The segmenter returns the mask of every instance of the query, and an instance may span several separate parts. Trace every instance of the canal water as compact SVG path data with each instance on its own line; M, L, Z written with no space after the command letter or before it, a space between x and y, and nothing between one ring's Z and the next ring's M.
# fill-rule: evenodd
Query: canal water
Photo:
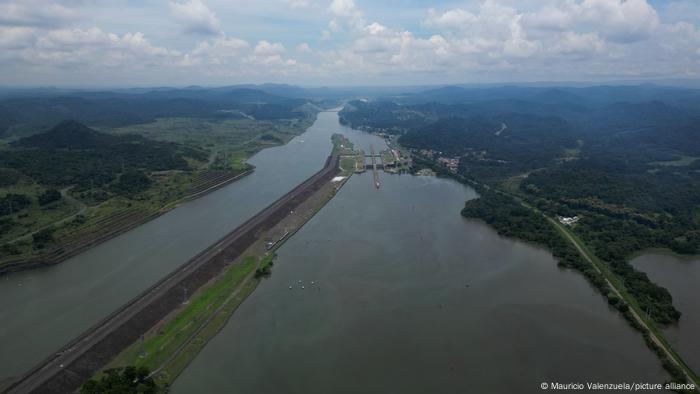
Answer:
M217 191L185 204L162 216L54 267L18 273L0 277L0 382L24 372L136 295L189 259L322 168L332 148L330 137L337 122L336 113L321 113L312 127L286 145L262 150L249 161L257 167L252 174Z
M274 271L238 309L228 323L174 383L173 393L424 393L428 392L539 393L542 382L663 382L666 378L659 362L637 334L578 273L558 269L549 251L501 237L485 225L458 215L465 200L477 197L473 190L451 180L380 173L381 189L374 189L371 172L354 176L317 215L279 249ZM339 129L359 147L368 152L370 143L378 150L384 147L382 139L337 125L336 115L318 118L330 129Z
M679 324L664 330L667 338L688 364L696 372L700 371L700 339L698 335L700 331L700 308L697 303L700 298L700 258L680 258L672 255L656 253L639 256L632 260L631 264L636 268L646 273L653 282L668 289L673 298L673 303L682 314Z

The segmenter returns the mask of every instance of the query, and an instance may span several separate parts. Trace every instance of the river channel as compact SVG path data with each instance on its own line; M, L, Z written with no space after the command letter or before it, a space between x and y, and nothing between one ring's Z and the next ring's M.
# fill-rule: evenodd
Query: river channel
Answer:
M173 393L423 393L462 392L485 393L539 393L542 382L662 383L667 377L655 356L646 347L642 339L578 273L559 269L549 251L499 236L484 224L462 218L459 212L465 200L477 197L473 190L452 180L380 173L381 189L374 189L371 172L353 176L324 208L279 249L272 276L263 282L175 382ZM323 113L317 120L331 131L340 130L360 148L369 151L369 143L382 150L385 145L380 138L338 125L336 113Z
M3 380L20 375L53 352L186 261L322 168L332 146L330 139L337 121L337 113L321 113L315 123L304 133L283 146L266 149L256 154L249 162L257 167L252 174L219 190L183 205L154 220L53 267L17 273L0 277L0 388Z

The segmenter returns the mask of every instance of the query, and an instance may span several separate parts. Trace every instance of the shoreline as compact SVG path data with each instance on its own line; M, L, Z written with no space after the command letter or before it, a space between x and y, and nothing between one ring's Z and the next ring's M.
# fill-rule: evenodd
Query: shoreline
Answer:
M0 265L0 277L14 273L50 267L60 264L69 259L132 230L165 214L185 203L192 201L205 196L231 184L240 179L253 173L255 169L252 168L210 187L205 190L184 196L161 207L147 215L112 231L90 240L88 234L84 238L85 244L81 245L74 249L63 253L57 258L45 257L50 256L57 251L61 251L60 247L54 251L50 251L44 255L33 259L9 261ZM79 238L77 242L81 242L82 238Z
M630 327L640 332L648 348L655 354L666 371L670 374L672 378L677 379L679 373L683 376L683 380L697 385L700 379L693 369L686 363L664 336L662 330L666 327L658 327L651 319L645 317L635 298L627 293L618 277L610 272L606 264L599 260L577 236L567 228L530 205L518 198L497 188L492 188L457 174L446 171L435 162L420 158L424 165L436 171L437 175L451 178L461 183L484 187L497 193L508 196L524 207L545 217L557 231L575 246L579 253L597 272L604 279L607 288L626 304L626 311L620 311L620 315L625 319ZM593 287L593 284L581 270L573 267L571 269L579 272ZM491 226L502 236L497 227ZM631 257L626 262L631 265ZM479 218L470 217L471 221ZM606 296L600 288L601 295Z
M680 254L670 249L666 248L647 248L635 252L631 254L627 257L627 261L631 264L631 261L639 257L651 255L670 256L682 261L689 262L695 260L700 260L700 254Z
M250 296L270 272L275 256L275 251L305 226L340 190L353 173L345 173L346 178L337 182L328 182L303 202L291 213L274 226L265 232L265 236L249 247L234 261L217 276L204 285L189 299L187 304L175 310L152 327L144 336L144 340L135 342L119 354L92 378L99 377L105 369L123 367L131 365L150 367L151 375L160 386L170 386L206 345L212 339L225 327L231 317L242 303ZM212 299L212 293L216 292L216 286L226 286L226 276L239 273L239 282L228 283L229 287L221 291ZM198 304L201 299L208 299L207 305L204 311L194 316L189 310L196 310L202 306ZM271 249L265 248L265 239L278 237L283 235ZM142 353L142 349L150 349L169 337L168 341L152 352ZM256 275L256 269L251 265L252 261L263 270L266 274ZM183 318L189 319L188 323L176 324Z

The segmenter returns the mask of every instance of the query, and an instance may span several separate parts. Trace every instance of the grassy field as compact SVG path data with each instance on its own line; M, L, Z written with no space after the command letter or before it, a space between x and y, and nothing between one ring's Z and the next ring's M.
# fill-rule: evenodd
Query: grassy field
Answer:
M580 156L581 150L584 144L583 140L578 139L580 140L577 140L577 147L575 148L569 148L564 150L564 154L562 158L560 160L566 161L578 158Z
M348 139L344 135L336 133L332 135L331 139L333 144L333 153L340 155L351 155L355 154L354 148L354 144Z
M206 149L210 151L210 161L204 165L212 168L223 169L227 168L240 169L247 158L264 148L283 144L305 131L312 123L311 119L296 119L272 121L266 121L247 119L225 119L221 120L192 118L161 118L154 122L110 129L103 129L102 131L118 134L134 133L157 140L175 142Z
M355 170L356 160L354 156L345 156L340 158L340 165L341 169L345 172L354 172Z
M384 150L386 151L382 151L381 154L382 159L385 164L393 164L395 160L393 153L389 150Z
M333 134L331 138L333 145L333 154L341 156L339 164L342 171L349 173L354 173L358 167L361 168L364 166L364 154L360 151L355 151L353 143L341 134Z
M680 155L676 160L666 161L659 161L648 163L656 166L688 166L700 158L692 156Z
M525 172L524 174L516 175L508 178L501 182L501 187L505 190L512 193L516 193L519 191L520 185L525 178L530 174Z
M226 119L222 120L194 118L159 118L155 122L133 125L125 127L100 130L117 134L126 133L136 133L154 139L181 143L198 146L203 146L241 145L266 133L271 133L276 136L295 135L307 128L310 122L296 119L275 121L266 121L246 119Z

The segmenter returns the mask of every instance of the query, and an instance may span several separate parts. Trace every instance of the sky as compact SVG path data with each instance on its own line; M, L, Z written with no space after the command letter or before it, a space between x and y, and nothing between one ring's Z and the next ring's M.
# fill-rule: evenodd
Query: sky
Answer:
M401 85L558 81L600 82L629 80L700 79L700 0L467 0L463 1L365 0L0 0L0 86L114 87L157 86L216 86L249 83L288 83L306 86Z

